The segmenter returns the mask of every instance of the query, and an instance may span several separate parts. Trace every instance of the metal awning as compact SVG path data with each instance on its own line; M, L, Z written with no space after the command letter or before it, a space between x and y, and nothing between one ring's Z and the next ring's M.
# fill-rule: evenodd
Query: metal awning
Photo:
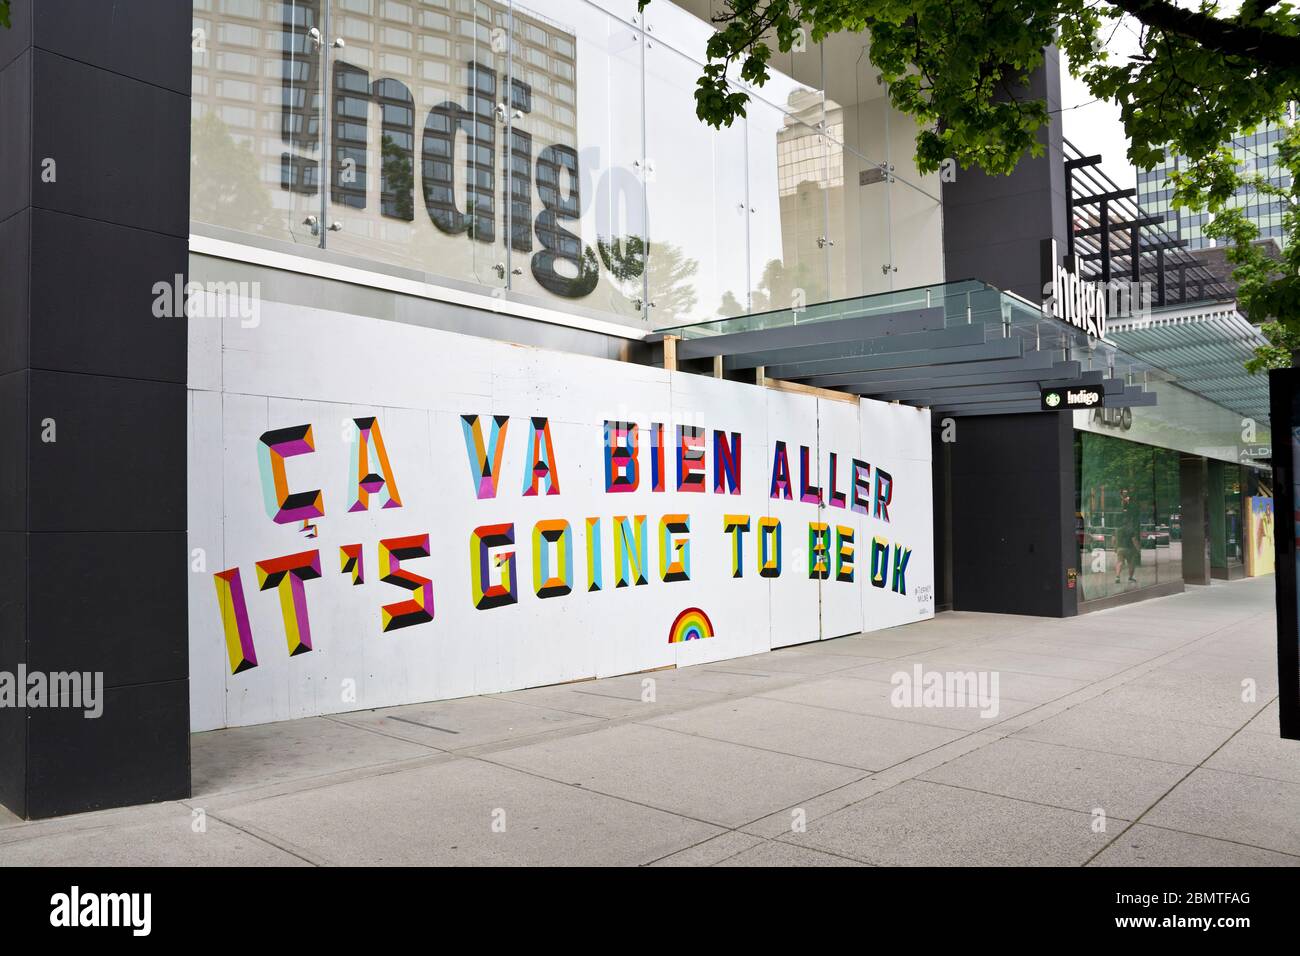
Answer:
M963 280L791 309L662 329L651 339L674 336L677 361L688 367L694 361L709 360L724 374L758 369L763 377L929 408L948 416L1040 412L1040 389L1085 383L1104 387L1104 407L1154 405L1157 397L1146 385L1171 376L1145 361L1054 318L1044 316L1036 305L976 280Z
M1238 312L1233 301L1155 311L1141 318L1112 321L1106 336L1127 351L1164 368L1177 377L1181 386L1233 411L1262 423L1269 422L1269 393L1267 375L1250 375L1243 365L1253 357L1256 347L1268 344L1262 333Z

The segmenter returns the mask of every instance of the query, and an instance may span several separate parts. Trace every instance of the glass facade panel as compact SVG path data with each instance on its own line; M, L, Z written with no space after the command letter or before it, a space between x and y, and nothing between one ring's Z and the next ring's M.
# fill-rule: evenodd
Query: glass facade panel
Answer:
M934 182L935 196L920 186L896 176L890 188L889 199L890 281L892 288L903 288L928 281L933 268L932 260L935 253L933 236L942 234L941 204L937 198L938 184Z
M895 176L889 157L888 111L878 86L850 81L836 94L842 101L861 86L870 105L832 100L823 91L832 52L812 43L751 96L745 119L716 131L696 117L694 95L712 26L670 3L656 4L643 17L632 0L281 0L197 0L194 13L192 222L194 233L273 249L288 243L363 269L483 292L648 329L820 303L942 279L938 199ZM861 50L851 45L836 52L852 75ZM884 150L871 158L845 144L860 139Z
M1224 505L1226 514L1226 556L1229 567L1244 565L1245 556L1244 552L1246 539L1242 487L1242 467L1229 464L1225 469Z
M636 323L646 314L647 220L645 190L646 149L643 144L643 34L631 21L636 4L623 4L625 18L614 17L594 5L564 0L535 0L526 6L515 4L511 83L524 95L511 111L510 289L539 299L569 302ZM530 178L529 155L535 157Z
M1239 568L1244 562L1243 467L1235 464L1212 460L1209 464L1208 487L1211 542L1211 567L1219 572Z
M851 284L856 283L863 295L907 287L910 283L900 280L894 256L892 214L895 200L902 190L891 171L888 156L890 110L870 68L859 62L855 84L856 96L871 96L844 109L846 137L853 147L847 153L849 187L856 191L855 214L849 230L856 249L855 258L860 264L850 277ZM934 246L930 244L927 259L934 255Z
M1179 511L1178 454L1090 432L1075 432L1077 509L1081 602L1109 597L1181 578L1181 546L1175 550L1174 529Z
M822 185L826 178L826 146L817 130L765 100L754 99L748 107L748 172L750 203L750 312L789 308L802 309L808 304L828 301L826 197Z
M1161 584L1180 579L1182 575L1182 540L1180 462L1180 452L1153 447L1155 491L1155 524L1144 540L1144 552L1153 558L1156 568L1156 580Z
M1233 138L1224 144L1247 175L1259 175L1277 188L1287 189L1291 178L1277 162L1277 147L1286 127L1267 123L1258 131ZM1165 161L1150 171L1139 171L1137 179L1139 203L1149 212L1164 212L1172 192L1168 179L1169 174L1180 167L1186 169L1186 160L1177 156L1166 156ZM1259 227L1261 237L1273 235L1284 245L1285 238L1270 217L1268 196L1261 194L1252 184L1239 187L1229 203ZM1187 240L1192 249L1213 245L1217 242L1203 234L1210 217L1204 212L1184 212L1180 222L1177 211L1169 210L1169 222L1174 224L1177 237Z
M656 147L647 158L646 191L652 240L648 257L648 290L651 322L657 326L746 313L745 293L748 287L748 200L745 170L747 122L741 119L728 128L715 129L703 123L680 124L680 116L694 113L695 82L703 66L663 43L650 40L646 52L646 84L654 93L654 108L646 113L646 140Z
M478 2L432 11L416 0L334 0L329 26L332 43L342 39L343 46L331 46L330 194L327 248L477 285L504 287L505 269L497 155L505 146L506 116L499 108L509 84L505 37L511 11L505 4Z
M218 0L195 0L192 52L191 183L191 220L264 239L313 246L320 245L320 191L319 186L322 85L321 0L310 2L235 3Z
M852 156L858 169L855 179L856 205L854 220L846 238L849 243L857 242L856 254L850 258L860 266L847 277L850 284L861 290L860 295L887 291L894 287L896 275L892 262L890 212L898 187L878 164L862 161L858 156Z

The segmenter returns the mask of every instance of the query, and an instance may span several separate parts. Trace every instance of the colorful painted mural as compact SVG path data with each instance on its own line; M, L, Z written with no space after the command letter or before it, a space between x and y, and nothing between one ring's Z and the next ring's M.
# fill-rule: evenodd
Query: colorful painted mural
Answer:
M1274 502L1272 497L1254 496L1246 498L1246 569L1249 576L1258 576L1274 573L1275 566L1274 515Z
M828 401L699 376L519 347L371 319L268 304L270 332L223 326L222 367L211 388L191 387L191 548L221 554L192 589L192 696L196 729L468 695L747 655L780 646L909 622L932 614L931 504L928 412L871 402ZM325 574L321 552L337 557L337 570Z

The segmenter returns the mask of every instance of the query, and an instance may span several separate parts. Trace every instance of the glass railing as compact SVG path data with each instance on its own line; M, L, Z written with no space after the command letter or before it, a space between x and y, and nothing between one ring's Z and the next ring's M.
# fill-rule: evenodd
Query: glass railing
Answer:
M995 288L977 280L962 280L957 282L939 283L762 312L731 318L664 327L656 331L686 339L825 321L889 314L909 309L928 308L943 308L945 327L967 323L972 315L979 315L974 321L982 321L984 313L978 310L983 296L990 292L996 297L1001 294ZM978 304L976 313L970 312L970 302Z
M1078 361L1082 371L1103 371L1106 378L1120 379L1127 385L1144 385L1177 380L1173 374L1056 318L1044 315L1040 306L981 281L967 279L848 298L796 308L781 309L731 318L665 327L656 331L686 340L860 317L889 314L912 309L942 308L944 329L973 324L985 326L985 341L1001 338L1021 338L1025 352L1050 352L1057 361Z

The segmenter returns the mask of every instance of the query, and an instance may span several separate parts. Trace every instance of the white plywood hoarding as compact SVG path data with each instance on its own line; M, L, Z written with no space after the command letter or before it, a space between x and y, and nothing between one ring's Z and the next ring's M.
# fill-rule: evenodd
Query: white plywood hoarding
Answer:
M909 622L934 613L928 411L871 402L832 402L698 376L502 343L352 315L266 303L255 328L228 318L220 329L219 368L212 361L190 400L191 696L194 730L470 695L744 656L777 647ZM191 349L217 347L210 329L192 337Z

